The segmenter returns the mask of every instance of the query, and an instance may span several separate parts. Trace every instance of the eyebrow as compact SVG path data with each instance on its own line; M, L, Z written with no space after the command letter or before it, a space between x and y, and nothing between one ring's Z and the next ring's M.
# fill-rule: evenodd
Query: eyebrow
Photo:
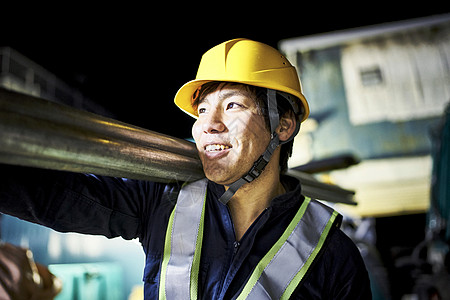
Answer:
M250 96L245 92L237 90L231 90L224 93L219 96L219 101L223 101L228 98L238 95L242 95L248 97ZM206 101L207 96L211 94L211 93L208 94L198 100L197 106Z

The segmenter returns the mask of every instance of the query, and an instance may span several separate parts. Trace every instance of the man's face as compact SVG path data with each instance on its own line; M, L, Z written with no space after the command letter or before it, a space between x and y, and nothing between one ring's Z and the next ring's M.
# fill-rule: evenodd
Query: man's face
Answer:
M264 117L259 114L257 106L255 102L244 88L240 86L229 86L221 84L218 89L200 100L197 110L199 117L193 126L192 131L206 177L214 182L225 185L229 185L247 173L258 158L265 151L270 139L270 134L265 125Z

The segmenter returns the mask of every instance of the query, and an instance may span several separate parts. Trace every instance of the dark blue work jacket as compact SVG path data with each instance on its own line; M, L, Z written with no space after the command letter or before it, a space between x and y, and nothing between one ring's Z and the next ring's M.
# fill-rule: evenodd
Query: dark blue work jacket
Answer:
M24 168L2 166L2 179L0 183L0 211L27 220L47 226L62 232L74 232L103 235L110 238L120 236L126 239L140 238L146 257L144 274L144 287L145 299L157 299L161 263L166 230L169 218L176 202L180 186L176 184L170 185L143 181ZM300 184L296 179L285 176L281 179L288 193L279 196L272 200L270 207L264 210L247 231L240 241L236 241L232 220L228 207L220 203L218 199L224 191L224 187L208 181L203 245L201 255L199 278L199 293L202 299L231 299L244 284L257 264L282 234L300 206L303 200ZM307 274L294 293L291 299L371 299L370 286L367 272L358 250L351 240L338 228L334 227L319 255Z

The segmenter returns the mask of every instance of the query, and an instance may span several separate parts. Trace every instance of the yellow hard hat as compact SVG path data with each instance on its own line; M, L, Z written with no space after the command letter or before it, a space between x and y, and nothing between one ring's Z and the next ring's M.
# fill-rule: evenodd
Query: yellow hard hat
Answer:
M197 74L196 79L188 82L179 89L175 97L175 104L185 112L195 118L199 117L192 106L193 96L196 90L202 85L208 82L215 81L236 82L281 91L295 96L300 99L304 109L304 113L300 122L304 121L309 116L309 106L302 92L301 84L295 69L285 57L277 50L265 44L247 39L233 39L213 47L204 54L201 60Z

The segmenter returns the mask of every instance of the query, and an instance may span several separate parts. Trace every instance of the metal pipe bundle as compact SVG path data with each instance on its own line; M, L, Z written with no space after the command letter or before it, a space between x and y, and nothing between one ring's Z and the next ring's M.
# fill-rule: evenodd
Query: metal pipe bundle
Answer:
M202 166L194 143L155 132L98 115L53 102L0 88L0 163L26 166L100 175L161 182L180 181L193 181L204 177ZM328 201L353 204L353 192L319 182L309 175L292 169L289 174L299 179L303 187L303 193L307 196Z
M204 178L202 167L194 144L190 142L158 133L94 114L38 98L6 90L0 88L0 162L4 163L102 175L163 182L178 180L188 181Z

